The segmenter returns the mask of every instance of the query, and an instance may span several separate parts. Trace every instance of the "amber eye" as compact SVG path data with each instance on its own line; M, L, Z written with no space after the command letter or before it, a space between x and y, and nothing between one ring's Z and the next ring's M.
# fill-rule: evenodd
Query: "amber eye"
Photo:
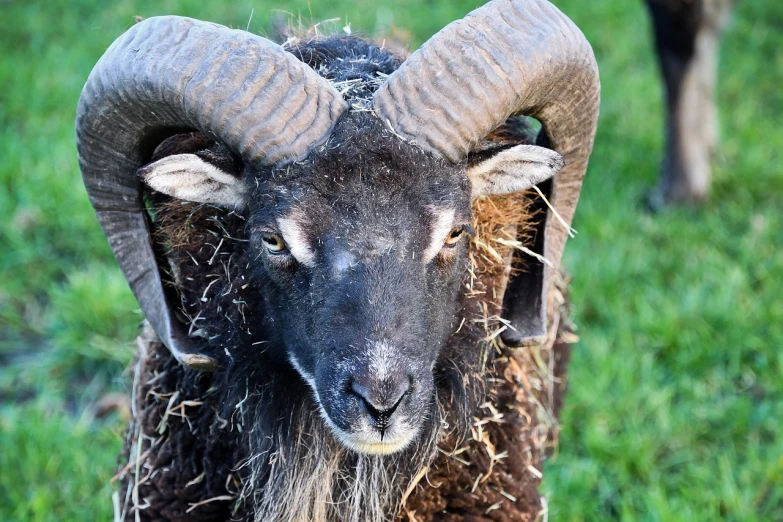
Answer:
M459 226L452 229L445 241L443 246L451 247L455 246L464 234L465 232L465 226Z
M264 233L261 237L262 241L269 252L274 253L280 253L286 250L286 245L282 238L279 235L270 233Z

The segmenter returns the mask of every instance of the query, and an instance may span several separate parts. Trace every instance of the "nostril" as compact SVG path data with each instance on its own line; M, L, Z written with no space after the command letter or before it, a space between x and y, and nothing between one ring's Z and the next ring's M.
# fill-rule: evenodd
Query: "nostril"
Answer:
M410 379L401 379L398 385L389 385L393 383L384 380L371 389L354 379L351 384L351 393L358 397L370 415L378 422L386 422L399 406L412 387ZM375 389L385 391L386 393L375 391Z

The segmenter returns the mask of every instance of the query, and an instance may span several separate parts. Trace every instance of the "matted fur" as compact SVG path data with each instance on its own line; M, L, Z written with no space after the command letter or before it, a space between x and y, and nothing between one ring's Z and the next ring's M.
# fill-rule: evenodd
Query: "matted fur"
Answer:
M464 387L473 396L460 399L441 392L439 429L414 452L388 457L360 456L344 449L335 441L312 404L294 409L277 432L277 440L254 441L252 428L270 413L260 406L274 385L233 395L242 398L235 404L225 404L226 374L202 374L181 368L149 330L140 340L141 349L134 386L134 417L125 451L128 464L120 471L123 512L126 520L283 520L287 521L388 520L388 514L398 511L403 520L535 520L543 508L537 491L542 460L557 438L555 406L563 385L560 359L573 338L562 325L563 295L556 291L550 340L544 345L521 349L506 348L497 333L506 326L500 318L502 291L510 271L526 269L508 262L514 252L507 239L524 238L533 196L509 195L478 199L474 204L475 237L470 242L470 266L465 275L461 314L464 320L444 353L464 355L463 361L448 361L461 371ZM231 264L234 248L226 243L242 244L243 238L225 225L226 220L242 220L231 212L207 206L161 200L156 208L156 238L165 245L174 272L178 275L182 309L190 318L224 312L229 319L241 321L240 307L218 311L211 296L214 292L242 292Z
M528 240L533 195L512 195L483 198L474 202L474 227L477 232L470 245L471 267L468 271L466 290L463 296L463 317L469 332L467 337L481 354L480 364L474 369L476 385L482 387L483 398L471 414L469 436L465 440L448 433L439 441L439 455L418 477L402 507L401 519L411 521L454 520L533 521L545 510L537 490L541 478L542 461L557 439L557 404L564 387L565 361L568 355L567 343L575 340L568 325L560 319L565 316L564 281L560 281L552 294L554 314L551 318L549 340L542 345L515 349L504 345L499 334L509 326L501 318L503 290L510 272L526 268L510 261L514 253L510 240Z

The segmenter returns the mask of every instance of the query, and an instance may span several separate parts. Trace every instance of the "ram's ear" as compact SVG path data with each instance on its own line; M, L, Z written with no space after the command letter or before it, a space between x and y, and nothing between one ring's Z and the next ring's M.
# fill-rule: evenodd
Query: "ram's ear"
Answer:
M467 169L466 173L472 184L472 194L474 198L482 195L503 194L521 191L548 179L558 172L565 164L562 156L553 150L533 145L519 145L502 150L470 165Z
M141 168L137 172L143 182L156 191L166 194L175 198L194 202L207 203L238 209L246 205L246 195L240 173L220 168L227 163L219 166L196 154L176 154L156 161Z

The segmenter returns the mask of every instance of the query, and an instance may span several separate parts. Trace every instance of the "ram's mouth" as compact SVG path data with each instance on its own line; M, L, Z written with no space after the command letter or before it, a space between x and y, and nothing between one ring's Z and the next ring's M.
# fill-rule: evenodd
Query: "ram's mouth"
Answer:
M336 430L338 438L343 445L356 452L373 455L387 455L395 453L404 449L414 440L416 432L407 430L403 433L399 433L397 437L393 438L385 435L382 442L378 433L370 434L363 433L355 434L346 433L341 430Z
M404 418L397 419L391 426L382 431L371 425L366 419L362 419L356 429L349 431L342 429L335 424L325 411L321 409L322 416L340 444L357 453L373 455L388 455L401 451L410 445L416 438L422 426L413 426Z
M364 453L374 455L387 455L398 452L406 447L411 440L406 441L389 443L384 442L382 443L360 443L346 444L353 450L360 453Z

